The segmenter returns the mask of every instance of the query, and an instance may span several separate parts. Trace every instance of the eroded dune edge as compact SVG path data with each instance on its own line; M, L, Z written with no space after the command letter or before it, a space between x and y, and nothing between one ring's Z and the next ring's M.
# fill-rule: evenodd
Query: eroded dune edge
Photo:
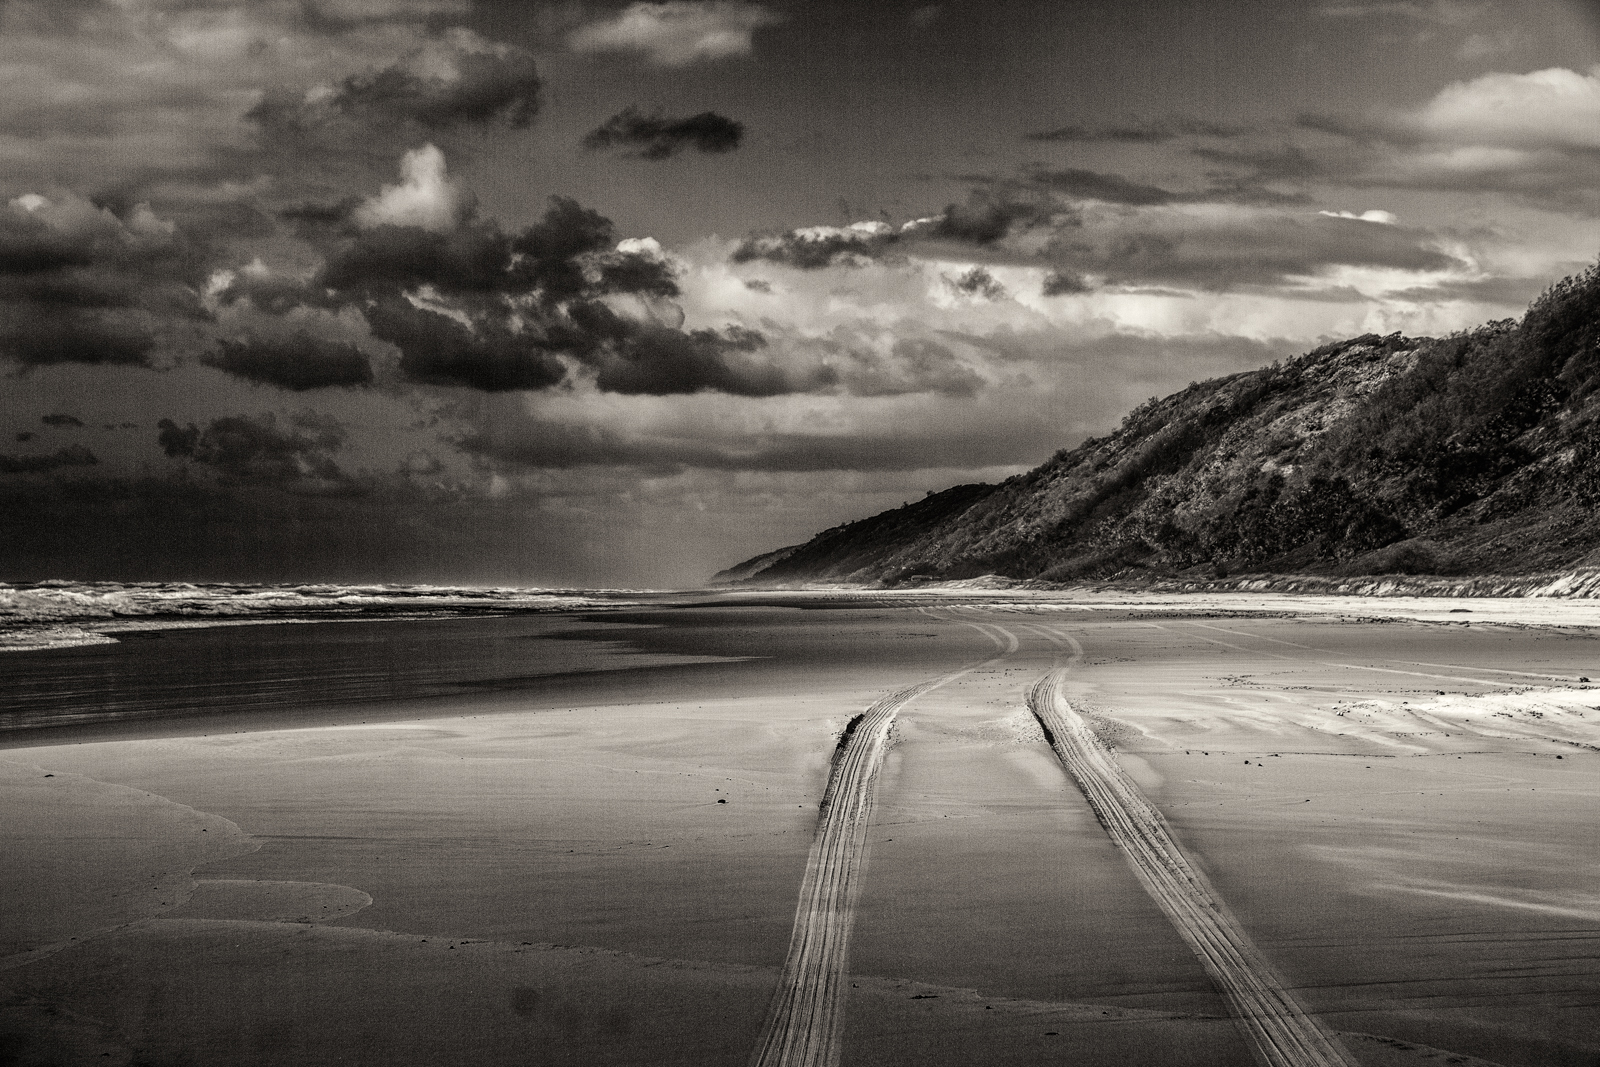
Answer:
M1212 890L1204 876L1187 862L1160 815L1059 691L1067 667L1050 672L1030 689L1027 701L1055 752L1085 795L1103 827L1124 852L1141 883L1193 951L1226 998L1258 1061L1266 1067L1354 1067L1354 1062L1297 1003ZM1070 638L1077 659L1082 649Z

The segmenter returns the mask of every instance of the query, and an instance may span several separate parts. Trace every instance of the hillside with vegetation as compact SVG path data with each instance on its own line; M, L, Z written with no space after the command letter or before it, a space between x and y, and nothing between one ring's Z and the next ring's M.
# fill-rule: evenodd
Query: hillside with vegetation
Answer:
M1245 573L1304 575L1530 575L1600 563L1600 264L1551 288L1522 317L1439 339L1368 335L1329 345L1277 365L1196 384L1131 411L1117 431L1060 452L1036 469L994 485L961 485L729 569L714 580L768 584L831 581L892 586L989 575L1049 581L1143 578L1216 580Z

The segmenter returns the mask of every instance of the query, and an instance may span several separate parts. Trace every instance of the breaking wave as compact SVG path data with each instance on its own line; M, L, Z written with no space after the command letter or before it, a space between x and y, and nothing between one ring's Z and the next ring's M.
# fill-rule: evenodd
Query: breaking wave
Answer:
M280 585L80 582L54 580L28 584L0 584L0 651L23 651L115 642L115 632L208 626L347 619L389 619L520 614L627 607L641 603L641 592L626 590L550 590L507 587L479 588L414 585Z

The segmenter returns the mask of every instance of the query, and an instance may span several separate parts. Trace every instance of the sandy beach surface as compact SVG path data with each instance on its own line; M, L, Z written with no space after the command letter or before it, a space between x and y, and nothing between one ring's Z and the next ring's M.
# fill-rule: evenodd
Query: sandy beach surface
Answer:
M1163 900L1073 773L1029 697L1045 677L1144 830L1210 899L1246 977L1282 991L1281 1017L1325 1036L1347 1064L1594 1065L1600 1052L1600 681L1600 608L1582 602L933 592L910 594L705 594L598 614L196 629L9 656L0 662L8 729L0 740L0 1064L751 1064L764 1046L771 1064L1246 1064L1263 1061L1245 1018L1171 900Z

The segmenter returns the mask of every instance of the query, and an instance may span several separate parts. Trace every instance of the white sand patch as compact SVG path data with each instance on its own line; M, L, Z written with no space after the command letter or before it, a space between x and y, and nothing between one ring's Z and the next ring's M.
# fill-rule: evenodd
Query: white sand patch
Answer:
M1506 692L1471 695L1451 694L1432 699L1400 701L1371 699L1337 706L1331 712L1344 723L1344 731L1384 745L1421 750L1431 748L1431 739L1467 735L1510 740L1540 742L1600 750L1600 688L1578 687L1529 687Z

